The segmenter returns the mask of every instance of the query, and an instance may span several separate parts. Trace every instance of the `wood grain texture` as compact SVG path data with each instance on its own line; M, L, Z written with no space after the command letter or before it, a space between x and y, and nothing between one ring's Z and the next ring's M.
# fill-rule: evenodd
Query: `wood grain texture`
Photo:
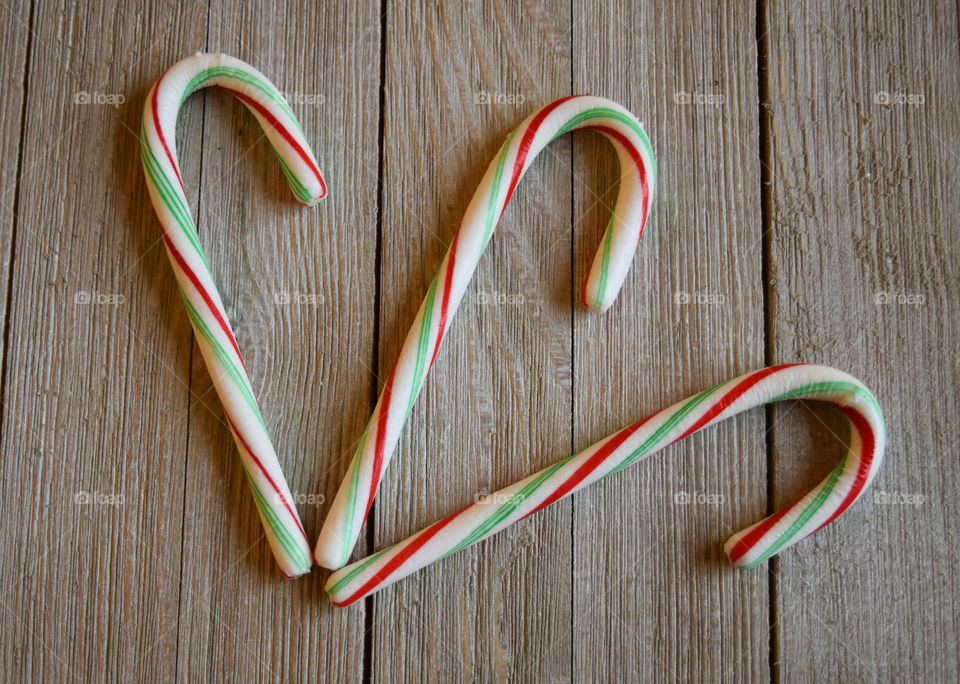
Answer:
M205 8L155 5L137 17L125 15L106 23L114 8L96 1L81 4L51 3L34 10L20 191L20 212L11 285L15 310L11 312L2 435L2 484L10 544L4 554L4 679L152 679L172 677L176 643L188 389L185 384L190 334L162 253L141 172L136 131L146 86L165 65L168 54L192 47L203 35ZM188 113L185 145L200 144L199 118ZM143 32L155 36L152 50L143 40ZM104 105L109 95L121 105Z
M569 141L564 141L539 158L517 190L465 296L408 422L376 503L376 548L400 540L419 528L566 455L570 450L571 352ZM569 93L569 7L558 1L527 7L508 2L485 2L435 9L390 2L387 35L380 376L385 378L477 185L506 136L531 110ZM433 566L374 597L373 678L378 681L559 680L570 679L570 507L564 503L492 539Z
M657 156L659 178L652 216L620 298L602 317L578 307L575 314L574 447L582 449L629 423L717 383L763 365L763 309L756 64L752 7L666 3L646 6L578 2L574 4L574 90L607 96L623 104L644 122ZM574 669L580 679L656 681L768 680L767 574L762 570L743 574L726 564L721 545L729 534L763 517L766 505L766 458L763 411L757 409L700 433L574 497ZM576 285L585 275L616 199L617 160L599 136L584 135L575 142Z
M871 493L842 519L780 559L776 595L779 671L783 680L956 680L958 669L958 550L949 540L960 511L955 493L960 483L956 431L960 369L957 355L959 278L957 229L960 134L960 81L956 4L885 1L856 7L828 2L797 3L771 2L765 13L768 49L771 198L771 294L774 361L822 361L853 372L874 391L885 413L888 432L887 458ZM808 467L808 454L820 451L825 459L838 458L846 433L817 413L778 409L774 443L777 506L785 503L828 467L822 460Z
M212 89L205 96L201 179L194 175L188 182L202 184L199 229L281 462L310 537L319 531L324 495L332 497L369 411L373 377L370 369L374 339L375 253L376 232L377 148L380 21L371 7L360 13L346 7L321 9L296 3L235 5L211 3L208 51L223 51L255 64L286 93L315 149L331 193L315 210L297 205L260 127L244 107L227 94ZM357 681L362 677L364 612L335 610L322 593L323 572L286 583L276 569L230 435L200 355L194 351L191 385L196 394L212 397L213 411L196 403L191 415L186 477L186 512L177 676L189 681L205 677L242 680L311 681L321 672L333 680Z

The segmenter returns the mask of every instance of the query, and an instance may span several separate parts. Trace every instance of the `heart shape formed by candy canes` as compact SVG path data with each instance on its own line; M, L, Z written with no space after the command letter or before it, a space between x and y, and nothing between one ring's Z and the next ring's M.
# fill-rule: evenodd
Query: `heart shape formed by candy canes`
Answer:
M443 557L475 543L598 480L612 474L701 429L753 407L784 399L817 399L835 404L851 422L851 436L847 453L832 473L800 500L729 538L724 550L737 567L752 567L833 521L864 493L879 469L885 442L883 418L874 396L852 376L825 366L789 365L762 369L723 383L635 423L568 458L451 515L399 543L331 574L326 589L336 605L347 605ZM619 104L600 98L582 96L561 99L537 111L508 137L476 192L395 362L354 459L335 500L313 554L320 564L339 569L348 559L405 422L438 353L439 347L481 256L517 184L538 153L555 138L576 128L591 128L605 135L617 151L621 165L620 192L613 216L581 291L584 306L602 312L612 304L624 281L647 220L655 182L652 148L638 121ZM230 56L198 54L172 66L151 89L142 119L141 148L144 170L163 239L201 351L219 395L272 550L282 572L290 578L305 574L311 567L309 546L250 385L244 363L208 267L188 205L176 159L175 130L177 115L186 97L199 88L218 84L240 98L262 125L297 199L310 206L326 196L326 188L314 156L293 113L277 89L255 68Z
M237 447L270 545L281 571L290 578L308 573L312 565L310 547L256 401L246 369L201 245L188 205L177 161L175 135L177 115L184 101L193 91L216 84L238 97L259 121L279 160L293 193L299 201L311 207L326 195L326 187L304 133L280 91L261 73L247 63L226 55L198 53L171 66L152 87L142 114L141 153L148 188L160 225L162 237L201 352L217 392Z

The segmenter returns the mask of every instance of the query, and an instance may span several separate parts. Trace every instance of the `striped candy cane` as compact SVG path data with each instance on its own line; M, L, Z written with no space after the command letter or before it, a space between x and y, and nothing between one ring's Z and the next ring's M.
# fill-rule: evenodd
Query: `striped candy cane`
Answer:
M655 179L655 167L651 146L640 124L625 108L609 100L584 95L559 99L534 113L508 136L467 208L466 213L398 355L347 474L332 505L313 553L319 565L335 569L347 562L405 422L437 354L441 341L497 224L518 183L539 152L560 135L583 127L602 133L611 141L620 159L621 173L619 196L611 221L580 292L582 301L588 308L603 312L613 303L627 275L648 215Z
M699 430L754 407L785 399L814 399L833 403L847 416L851 427L848 451L833 471L799 501L732 536L723 547L733 565L743 568L753 567L833 521L864 493L880 467L885 441L883 417L874 396L858 381L842 371L815 365L787 365L767 368L743 375L675 404L617 432L585 450L450 515L397 544L333 573L325 586L334 605L345 606L400 579L425 566L488 537L584 487L618 471Z
M141 132L141 152L148 188L160 225L162 237L201 352L214 383L239 452L269 542L281 571L290 579L311 571L310 547L258 407L245 366L207 262L188 205L177 161L175 134L177 116L185 99L197 89L218 85L235 95L249 108L264 129L297 200L311 206L324 197L327 191L313 154L296 119L280 92L265 76L251 66L227 55L197 54L168 68L150 91L144 109Z

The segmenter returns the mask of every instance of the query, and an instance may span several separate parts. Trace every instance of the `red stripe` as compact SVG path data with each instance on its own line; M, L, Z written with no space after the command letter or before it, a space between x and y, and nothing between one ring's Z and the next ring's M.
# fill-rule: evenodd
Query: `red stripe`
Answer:
M210 296L199 280L199 279L173 244L162 222L158 218L161 228L161 233L170 254L201 296L209 309L212 313L233 347L245 371L245 365L240 351L229 326Z
M673 442L678 441L695 432L707 424L733 403L748 390L763 379L779 371L797 364L786 364L762 369L749 375L731 389L685 432ZM757 531L762 528L768 529L783 517L789 509L784 509L765 519L760 526L752 531L737 543L730 553L730 561L734 562L750 549L766 531Z
M440 531L459 515L473 505L468 505L430 526L414 539L408 543L393 557L362 586L358 590L342 601L331 601L336 607L342 607L350 604L361 598L379 584L388 579L391 574Z
M269 110L256 100L239 91L221 85L224 90L233 94L270 123L273 128L279 133L308 166L315 176L321 186L321 198L326 195L326 188L324 180L310 154L298 143L294 137Z
M397 364L395 363L387 379L380 402L381 410L377 422L377 432L375 443L374 459L372 469L370 489L364 515L362 520L366 519L373 502L379 483L384 455L390 403Z
M514 165L512 176L506 197L501 209L501 214L510 200L522 175L526 159L535 137L540 127L547 116L563 103L580 96L571 95L552 102L538 111L523 134Z
M653 414L623 429L614 435L594 454L573 473L548 497L540 504L523 517L523 519L550 505L566 495L579 484L630 437L657 414Z
M729 558L732 563L736 563L740 558L753 548L758 541L784 517L794 506L788 506L766 518L736 543L729 553Z
M528 516L557 501L578 485L581 481L632 435L657 414L653 414L622 430L615 435L599 450L583 464L559 487L543 502L524 517ZM721 402L731 403L751 386L770 373L758 371L725 395ZM696 426L683 435L686 436L697 430L709 421L710 415L718 406L714 406L711 410ZM768 371L781 370L786 365L763 370ZM722 411L725 406L719 408L714 415ZM744 383L752 380L748 386L743 387ZM736 396L730 397L739 390Z
M589 126L589 127L617 141L620 145L624 147L630 155L637 169L641 181L642 189L642 215L640 229L637 238L637 246L644 231L648 211L649 195L649 188L646 173L646 169L641 155L639 151L631 141L619 132L612 128L601 125Z
M761 369L747 376L731 389L688 429L671 443L681 440L705 426L743 395L748 390L767 377L780 371L800 364L785 364Z
M869 423L861 413L849 407L841 407L840 409L848 418L860 436L862 445L859 464L854 481L844 500L833 514L821 525L817 528L818 530L830 523L845 511L860 495L865 488L874 459L876 448L875 435Z
M274 480L266 470L262 463L254 453L245 440L224 406L224 413L233 432L236 438L257 466L274 490L288 512L293 519L304 538L306 538L305 532L296 513L284 496Z
M159 122L157 93L161 82L169 69L163 73L154 86L153 95L151 102L152 115L156 132L168 159L176 175L182 190L185 194L183 183L178 166L172 156L171 152L165 139Z
M444 335L446 322L447 318L452 284L452 279L456 261L456 248L460 234L460 228L459 226L448 251L447 258L447 265L439 319L439 328L433 352L428 370L432 368Z

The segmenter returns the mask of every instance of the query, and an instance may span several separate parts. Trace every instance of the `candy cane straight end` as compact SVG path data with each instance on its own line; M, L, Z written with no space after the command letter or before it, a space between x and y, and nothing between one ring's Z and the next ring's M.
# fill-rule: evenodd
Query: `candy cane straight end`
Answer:
M326 530L330 528L324 528L314 548L313 555L315 563L322 567L333 570L341 567L345 564L347 559L337 550L336 545L331 543L329 535Z
M290 579L308 573L313 565L310 546L255 398L244 363L221 298L209 269L189 207L177 158L175 134L178 113L188 96L198 89L218 85L242 101L262 126L297 200L310 206L326 195L326 186L302 129L282 94L264 75L250 65L227 55L198 53L173 65L161 76L150 91L142 114L140 142L144 173L163 239L196 339L219 396L271 549L281 572Z
M724 547L733 565L743 568L755 566L819 530L845 512L867 490L882 462L886 432L881 411L871 392L851 375L828 367L802 364L768 367L738 377L679 402L620 430L586 449L454 513L393 546L333 572L325 586L334 605L348 605L436 561L484 539L592 483L613 474L702 429L747 410L780 400L807 399L830 402L848 418L851 428L846 453L834 470L798 501L732 536Z

